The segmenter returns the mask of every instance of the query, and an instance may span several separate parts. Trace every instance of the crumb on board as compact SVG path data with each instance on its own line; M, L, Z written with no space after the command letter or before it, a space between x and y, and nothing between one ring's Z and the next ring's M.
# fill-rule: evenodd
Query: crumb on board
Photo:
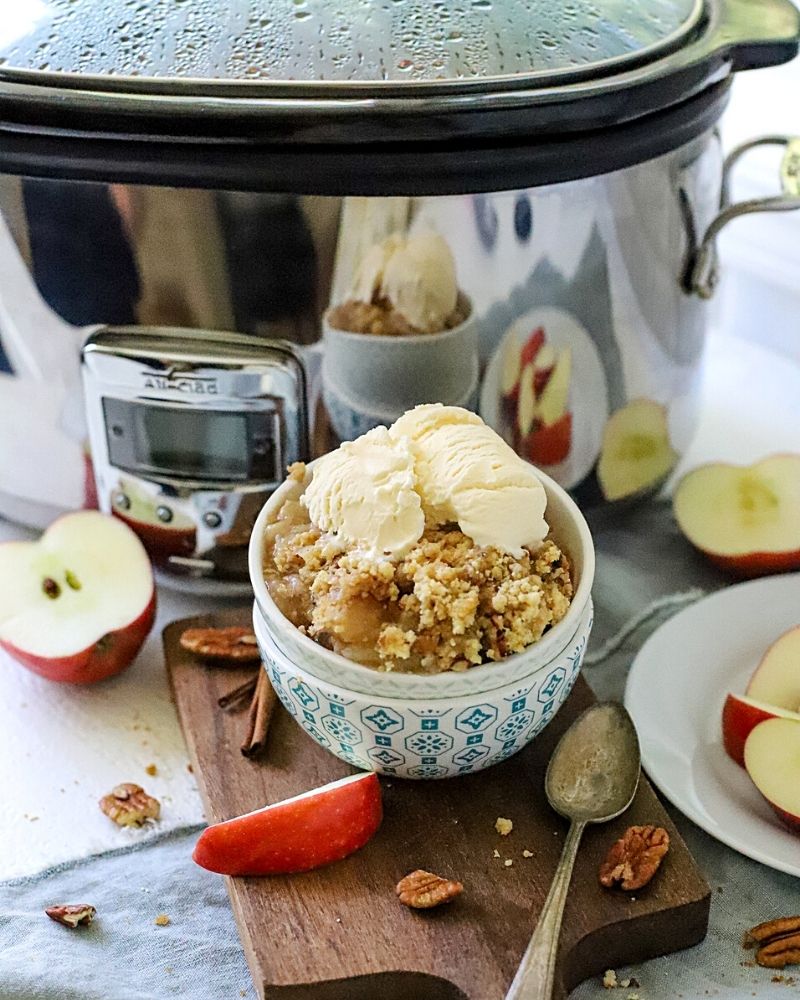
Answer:
M509 858L504 860L504 865L506 867L511 867L513 864L513 860Z
M507 836L512 832L513 826L513 821L507 818L502 817L498 817L495 822L495 831L502 836Z
M617 976L615 970L610 969L605 971L602 981L602 984L605 989L613 989L617 988L618 984Z
M498 859L501 857L499 850L495 849L493 851L493 858Z
M167 926L170 922L170 917L166 914L159 914L155 919L154 923L158 926Z
M531 858L534 856L533 852L525 848L522 852L522 856L525 858Z
M157 773L157 766L153 763L149 763L145 768L146 773L151 776L155 776Z

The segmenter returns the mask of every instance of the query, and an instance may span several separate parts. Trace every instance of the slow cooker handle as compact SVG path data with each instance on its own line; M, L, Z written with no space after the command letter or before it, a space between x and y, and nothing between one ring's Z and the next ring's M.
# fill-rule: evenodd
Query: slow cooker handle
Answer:
M716 236L729 222L743 215L764 212L779 212L800 209L800 137L778 136L764 136L739 145L729 154L724 163L721 198L721 211L710 224L696 252L689 270L688 290L695 293L705 300L713 295L718 283L719 273L716 246ZM734 203L730 203L730 177L734 166L745 153L754 148L762 145L780 145L785 147L780 173L782 191L777 195Z

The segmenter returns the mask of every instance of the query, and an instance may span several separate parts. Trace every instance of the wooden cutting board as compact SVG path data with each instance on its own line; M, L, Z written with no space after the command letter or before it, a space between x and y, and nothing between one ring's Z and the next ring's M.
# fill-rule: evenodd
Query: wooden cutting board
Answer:
M260 996L315 1000L502 1000L536 923L562 848L567 825L547 805L543 790L543 772L558 736L594 698L582 678L552 724L524 752L486 771L445 781L383 780L385 819L375 838L355 856L315 872L282 877L226 879L229 894L253 980ZM706 935L711 890L649 784L643 780L631 809L615 823L588 829L579 854L565 913L556 997L562 997L582 980L619 965L634 963L696 944ZM229 715L218 709L217 698L248 677L247 670L205 667L179 647L179 635L193 625L249 624L249 609L175 622L164 630L164 648L174 696L209 821L224 820L342 777L353 769L316 745L278 705L263 760L249 762L239 751L246 714ZM630 824L659 824L668 830L673 844L658 876L634 898L599 887L596 871L610 843ZM398 879L417 867L462 880L465 893L450 905L434 911L413 911L399 904L393 891ZM493 827L499 816L513 819L513 832L504 838Z

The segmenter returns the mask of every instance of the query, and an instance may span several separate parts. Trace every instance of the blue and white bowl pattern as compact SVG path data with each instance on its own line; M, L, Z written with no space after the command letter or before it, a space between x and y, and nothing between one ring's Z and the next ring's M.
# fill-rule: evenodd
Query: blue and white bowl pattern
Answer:
M481 696L467 696L415 701L397 701L332 687L291 663L264 634L263 626L256 629L268 673L279 699L301 727L324 748L358 768L406 778L445 778L480 770L516 754L545 728L565 701L580 670L592 621L591 606L584 620L584 626L561 654L520 684L492 690Z

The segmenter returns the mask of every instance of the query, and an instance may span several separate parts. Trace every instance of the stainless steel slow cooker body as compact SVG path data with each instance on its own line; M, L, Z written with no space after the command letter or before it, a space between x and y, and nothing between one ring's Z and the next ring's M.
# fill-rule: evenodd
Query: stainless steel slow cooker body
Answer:
M439 231L454 252L460 289L471 301L470 337L449 350L474 350L457 393L443 388L456 354L426 354L419 367L419 399L471 405L517 449L588 503L629 500L661 484L690 439L695 420L703 343L717 268L713 237L739 212L799 208L800 150L788 137L770 137L786 146L782 179L764 204L730 205L727 176L737 156L724 163L715 129L736 71L785 61L796 53L800 19L790 0L650 0L527 4L521 0L419 3L415 0L278 0L224 5L217 11L159 0L58 1L0 44L0 206L49 306L75 325L136 322L230 329L296 341L322 398L316 435L318 447L352 435L392 417L393 361L361 375L356 351L346 386L326 362L321 336L328 307L347 298L354 269L368 247L393 232ZM7 366L27 353L8 342L27 338L30 357L39 349L35 329L8 321L0 326ZM0 288L6 316L14 313L14 288Z

